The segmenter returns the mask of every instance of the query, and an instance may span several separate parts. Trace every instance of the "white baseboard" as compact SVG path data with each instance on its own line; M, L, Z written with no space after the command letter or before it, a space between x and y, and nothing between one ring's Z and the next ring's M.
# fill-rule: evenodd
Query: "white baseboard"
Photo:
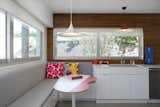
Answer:
M96 99L92 98L76 98L77 101L96 101ZM71 101L73 99L69 98L61 98L58 100L63 101Z
M147 103L148 100L96 100L96 103Z
M100 99L100 100L93 98L78 98L75 100L80 101L96 101L96 103L160 103L160 98L159 100L155 99L151 99L145 100L147 99L143 100L142 99L138 100L140 99L132 100L104 100ZM71 101L71 98L60 98L59 101Z

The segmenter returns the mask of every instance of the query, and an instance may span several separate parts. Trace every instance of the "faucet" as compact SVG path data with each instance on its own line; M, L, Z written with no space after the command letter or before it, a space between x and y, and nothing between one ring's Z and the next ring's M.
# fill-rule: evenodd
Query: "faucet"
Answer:
M125 61L123 55L121 55L120 65L121 64L125 64Z

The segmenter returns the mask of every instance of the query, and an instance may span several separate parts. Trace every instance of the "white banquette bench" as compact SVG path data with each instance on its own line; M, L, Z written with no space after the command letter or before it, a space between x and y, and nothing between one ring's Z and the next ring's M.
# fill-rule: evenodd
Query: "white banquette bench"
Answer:
M54 83L56 82L55 80L51 80L45 79L45 76L46 62L38 61L33 61L35 62L31 62L22 64L11 65L11 66L0 67L0 107L54 107L56 103L58 98L58 94L53 88Z

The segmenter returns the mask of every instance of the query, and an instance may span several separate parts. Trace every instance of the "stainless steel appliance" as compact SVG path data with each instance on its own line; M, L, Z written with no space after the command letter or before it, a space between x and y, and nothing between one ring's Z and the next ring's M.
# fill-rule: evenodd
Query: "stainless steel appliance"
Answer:
M149 68L149 91L150 99L160 99L160 68Z

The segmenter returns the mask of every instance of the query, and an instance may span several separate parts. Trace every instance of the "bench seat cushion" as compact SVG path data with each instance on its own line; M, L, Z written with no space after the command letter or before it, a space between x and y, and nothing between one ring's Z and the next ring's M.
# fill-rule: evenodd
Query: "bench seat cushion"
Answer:
M21 97L11 104L10 103L9 107L41 107L41 106L49 96L52 93L53 89L53 85L55 84L56 80L53 80L49 79L51 80L44 79L46 80L42 80L40 83L30 90L25 94Z

